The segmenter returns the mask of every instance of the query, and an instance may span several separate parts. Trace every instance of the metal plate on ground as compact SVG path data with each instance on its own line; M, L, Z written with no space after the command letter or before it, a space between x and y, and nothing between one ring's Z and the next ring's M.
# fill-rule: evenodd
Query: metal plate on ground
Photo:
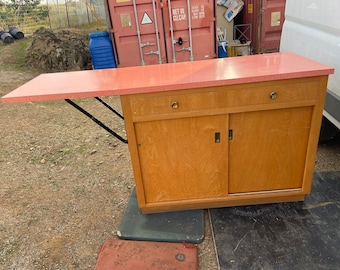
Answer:
M119 227L118 236L120 239L141 240L149 241L172 242L201 243L204 238L204 210L183 211L152 214L143 214L138 207L135 189L134 189L131 195Z
M304 202L287 203L211 209L210 214L220 269L295 269L306 269L310 270L325 269L338 269L340 262L340 189L340 172L315 173L311 192L306 198Z
M127 270L131 269L156 270L160 269L165 270L167 269L171 270L176 269L191 270L198 269L198 255L197 246L192 244L172 243L138 241L119 240L117 239L108 239L102 246L99 253L96 265L95 270Z

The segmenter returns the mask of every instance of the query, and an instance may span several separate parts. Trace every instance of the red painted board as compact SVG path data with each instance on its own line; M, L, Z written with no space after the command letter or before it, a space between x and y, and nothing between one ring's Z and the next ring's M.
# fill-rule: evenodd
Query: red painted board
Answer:
M174 269L189 270L198 269L198 253L197 246L192 244L178 243L155 242L141 241L129 241L125 240L109 239L102 246L97 261L95 270L133 270L138 269L149 270L156 270L163 269L161 270Z
M277 53L205 60L200 61L133 67L97 70L42 74L1 98L3 103L29 102L34 101L92 97L101 96L124 95L178 90L249 83L314 76L328 75L334 73L334 69L330 67L291 53Z

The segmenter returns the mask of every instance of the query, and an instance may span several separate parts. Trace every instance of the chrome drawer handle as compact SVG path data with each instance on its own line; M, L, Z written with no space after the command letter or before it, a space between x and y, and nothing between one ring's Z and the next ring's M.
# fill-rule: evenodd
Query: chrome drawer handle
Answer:
M171 106L173 109L177 109L179 107L179 103L177 102L172 102Z
M270 94L270 98L273 99L275 99L277 97L277 93L275 92L271 92Z

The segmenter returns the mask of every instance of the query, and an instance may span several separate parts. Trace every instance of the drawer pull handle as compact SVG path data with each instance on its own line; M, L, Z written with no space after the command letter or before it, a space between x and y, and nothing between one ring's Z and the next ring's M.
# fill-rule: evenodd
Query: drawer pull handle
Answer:
M277 97L277 93L275 92L271 92L270 94L270 98L273 99L275 99Z
M179 103L177 102L172 102L171 106L173 109L177 109L179 107Z

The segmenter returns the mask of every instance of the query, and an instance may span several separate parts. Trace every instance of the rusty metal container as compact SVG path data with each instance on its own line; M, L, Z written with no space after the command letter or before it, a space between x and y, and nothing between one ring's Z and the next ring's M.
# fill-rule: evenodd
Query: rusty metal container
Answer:
M215 14L214 1L210 0L112 0L108 0L107 7L112 37L115 49L117 65L119 67L160 64L164 63L190 61L216 58Z
M286 0L244 0L244 7L237 20L236 24L251 24L252 32L252 49L253 53L260 53L275 52L279 51L280 41L283 23L284 23L285 6Z

